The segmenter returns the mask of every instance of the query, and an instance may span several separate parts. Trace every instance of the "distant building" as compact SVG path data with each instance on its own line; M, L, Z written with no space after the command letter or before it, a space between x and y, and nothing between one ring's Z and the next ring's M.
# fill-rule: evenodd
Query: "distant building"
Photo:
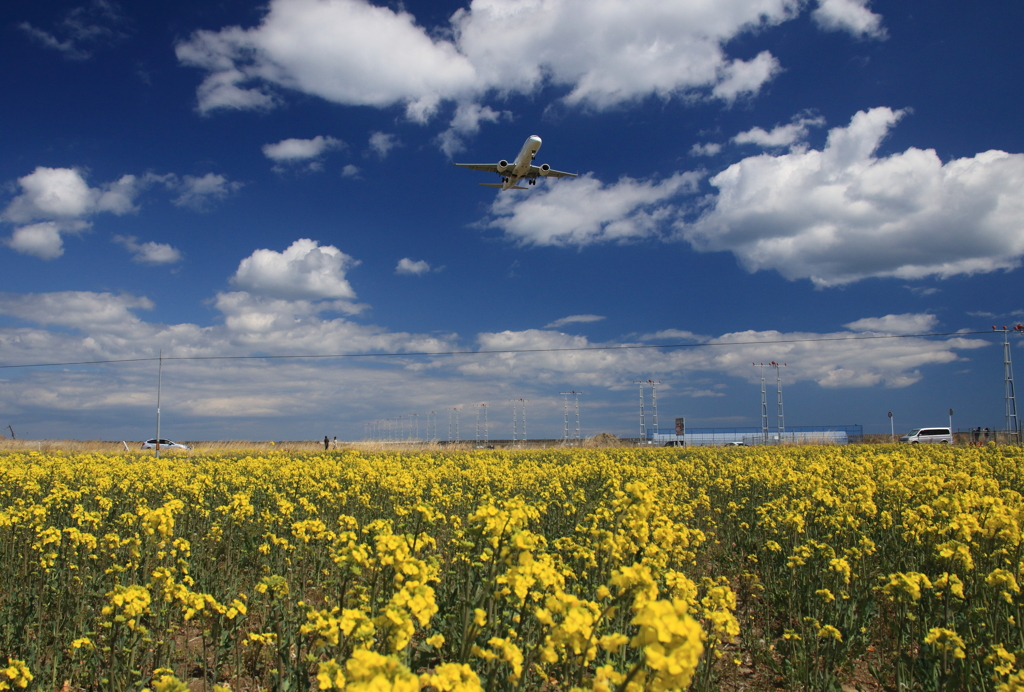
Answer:
M748 446L765 444L763 429L754 427L740 428L695 428L685 429L682 418L676 418L676 433L654 433L652 429L647 431L647 443L656 446L718 446L742 444ZM780 436L778 429L769 429L767 444L844 444L861 442L863 438L863 427L859 425L845 425L843 426L798 426L784 428Z

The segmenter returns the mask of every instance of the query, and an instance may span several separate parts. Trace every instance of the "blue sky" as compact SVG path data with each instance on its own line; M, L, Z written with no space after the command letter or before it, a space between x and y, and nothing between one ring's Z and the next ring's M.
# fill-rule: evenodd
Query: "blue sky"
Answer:
M820 341L825 338L977 331L1022 319L1019 291L1024 240L1024 70L1018 33L1024 7L854 0L741 0L685 2L530 0L372 4L358 0L276 0L268 4L184 2L160 5L93 2L7 2L0 11L0 62L6 94L0 105L0 365L198 356L398 354L379 358L313 360L171 361L164 363L163 430L181 439L358 439L369 421L439 411L445 438L447 408L460 409L462 438L474 436L476 407L488 404L491 439L511 436L511 399L528 398L529 437L561 437L563 390L580 390L583 433L636 434L637 380L656 379L662 429L677 415L699 427L760 425L759 376L751 361L782 360L787 424L864 424L866 432L886 432L891 409L899 429L942 423L952 407L956 427L1003 427L1002 348L988 335ZM0 423L26 438L144 438L154 426L156 364L147 362L0 370ZM502 193L476 184L498 178L450 165L513 158L531 133L545 140L537 160L581 176ZM694 348L402 357L407 352L507 350L682 343Z

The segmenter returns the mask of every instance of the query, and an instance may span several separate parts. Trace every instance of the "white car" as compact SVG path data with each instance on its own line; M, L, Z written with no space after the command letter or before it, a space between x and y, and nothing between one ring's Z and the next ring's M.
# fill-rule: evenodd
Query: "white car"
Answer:
M907 435L900 437L900 443L918 444L920 443L947 444L954 444L954 439L951 428L947 427L937 427L935 428L927 428L915 429Z
M164 439L150 439L143 443L141 449L156 449L159 441L159 449L170 449L189 450L192 448L187 445Z

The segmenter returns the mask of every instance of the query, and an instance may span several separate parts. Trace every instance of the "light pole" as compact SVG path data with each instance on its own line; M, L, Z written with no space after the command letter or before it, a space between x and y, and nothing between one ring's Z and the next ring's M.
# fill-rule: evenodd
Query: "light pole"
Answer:
M889 410L888 415L890 420L891 428L891 441L895 444L894 424L893 419L893 413Z

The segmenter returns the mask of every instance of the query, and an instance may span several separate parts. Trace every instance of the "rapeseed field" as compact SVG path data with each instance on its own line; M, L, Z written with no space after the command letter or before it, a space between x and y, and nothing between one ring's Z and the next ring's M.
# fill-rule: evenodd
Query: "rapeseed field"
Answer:
M1024 454L1019 447L979 448L866 446L675 450L563 450L430 453L279 453L167 456L9 452L0 457L0 690L350 690L354 691L591 690L604 692L739 689L840 690L843 683L892 690L1024 690L1024 636L1021 607Z

